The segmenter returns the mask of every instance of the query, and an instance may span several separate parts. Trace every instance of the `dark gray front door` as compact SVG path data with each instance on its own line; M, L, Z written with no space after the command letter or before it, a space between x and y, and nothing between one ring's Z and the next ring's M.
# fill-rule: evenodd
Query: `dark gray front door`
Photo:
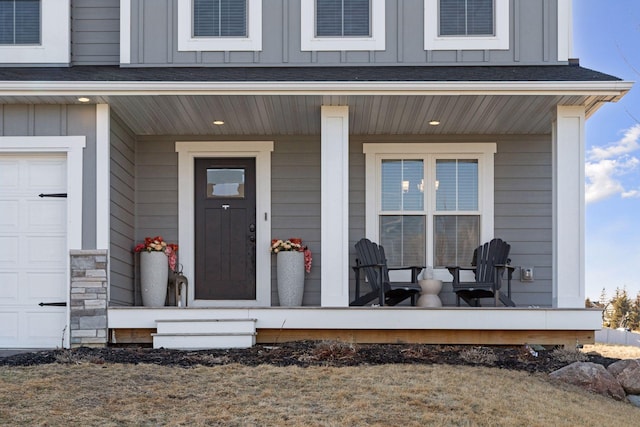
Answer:
M256 298L255 238L256 228L255 158L197 158L195 162L195 299L216 300L243 300Z

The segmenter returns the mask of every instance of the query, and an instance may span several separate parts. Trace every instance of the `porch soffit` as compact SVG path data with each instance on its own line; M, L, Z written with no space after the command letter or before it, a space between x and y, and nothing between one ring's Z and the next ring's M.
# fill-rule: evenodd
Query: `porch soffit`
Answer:
M78 104L77 96L90 96L93 103L104 103L138 135L194 135L221 136L316 135L320 134L320 105L349 105L350 133L356 135L483 134L549 134L557 105L585 105L587 117L597 110L602 103L616 101L630 89L631 83L577 66L540 66L490 67L320 67L168 68L73 67L66 69L0 68L0 104ZM225 120L225 126L213 126L212 120ZM441 126L429 126L429 120L441 121Z

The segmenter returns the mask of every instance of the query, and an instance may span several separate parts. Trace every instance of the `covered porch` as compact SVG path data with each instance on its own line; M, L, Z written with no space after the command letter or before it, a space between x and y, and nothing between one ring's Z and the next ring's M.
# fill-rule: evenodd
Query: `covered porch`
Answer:
M616 102L632 85L577 66L384 68L338 67L329 69L172 69L166 70L118 69L116 81L107 67L77 67L67 70L27 70L30 81L3 76L1 102L30 104L33 131L60 111L94 111L95 138L91 134L84 155L82 251L103 250L107 253L106 323L100 334L116 344L158 331L157 321L211 321L233 318L254 319L257 343L307 338L336 338L365 342L549 343L590 342L600 325L600 313L584 309L584 123L604 102ZM444 308L386 307L348 308L354 292L353 266L355 241L363 237L379 240L380 226L376 209L377 162L388 157L421 158L427 166L440 154L447 158L478 158L480 194L478 241L500 237L512 244L511 260L515 267L534 267L534 282L520 281L517 269L512 289L517 308L455 308L451 287L446 284L441 295ZM198 267L194 215L194 163L198 158L252 158L256 164L255 296L231 299L200 298L195 293ZM189 309L139 307L137 265L131 248L145 237L158 235L180 245L179 261L189 282ZM313 250L313 269L306 279L302 308L278 308L274 262L268 250L272 238L300 237ZM424 265L436 266L435 277L449 283L450 275L436 262L432 211L425 207ZM425 165L425 179L434 179Z

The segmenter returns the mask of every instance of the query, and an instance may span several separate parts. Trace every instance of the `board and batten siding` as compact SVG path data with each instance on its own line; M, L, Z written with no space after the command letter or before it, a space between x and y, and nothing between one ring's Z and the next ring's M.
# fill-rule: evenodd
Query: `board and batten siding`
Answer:
M263 0L262 52L220 51L177 51L177 0L131 0L131 66L141 65L150 66L328 66L351 65L510 65L519 64L534 65L558 63L557 0L510 0L510 50L458 50L424 51L424 0L386 0L385 18L386 36L385 51L310 52L301 50L301 13L299 0Z
M75 249L96 249L96 136L96 105L55 105L33 104L0 104L0 136L86 136L86 146L83 151L83 206L82 219L83 223L82 238L82 248L71 248Z
M135 267L134 255L132 249L136 242L135 235L135 136L117 116L112 113L110 131L110 264L110 305L135 305L134 289Z
M120 0L73 0L71 7L71 65L117 65L120 61Z

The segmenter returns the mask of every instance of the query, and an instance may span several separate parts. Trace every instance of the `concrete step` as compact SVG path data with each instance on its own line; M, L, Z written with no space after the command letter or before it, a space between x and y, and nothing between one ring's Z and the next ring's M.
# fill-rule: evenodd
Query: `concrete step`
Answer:
M243 334L153 334L153 348L163 348L185 350L225 349L226 348L249 348L255 345L255 333L251 334L241 333Z
M219 333L223 334L228 333L255 333L255 325L256 319L181 319L177 320L156 320L158 334L212 334Z
M157 333L153 335L153 348L164 348L188 350L223 348L248 348L255 345L256 331L255 327L256 319L180 319L178 320L157 320Z

